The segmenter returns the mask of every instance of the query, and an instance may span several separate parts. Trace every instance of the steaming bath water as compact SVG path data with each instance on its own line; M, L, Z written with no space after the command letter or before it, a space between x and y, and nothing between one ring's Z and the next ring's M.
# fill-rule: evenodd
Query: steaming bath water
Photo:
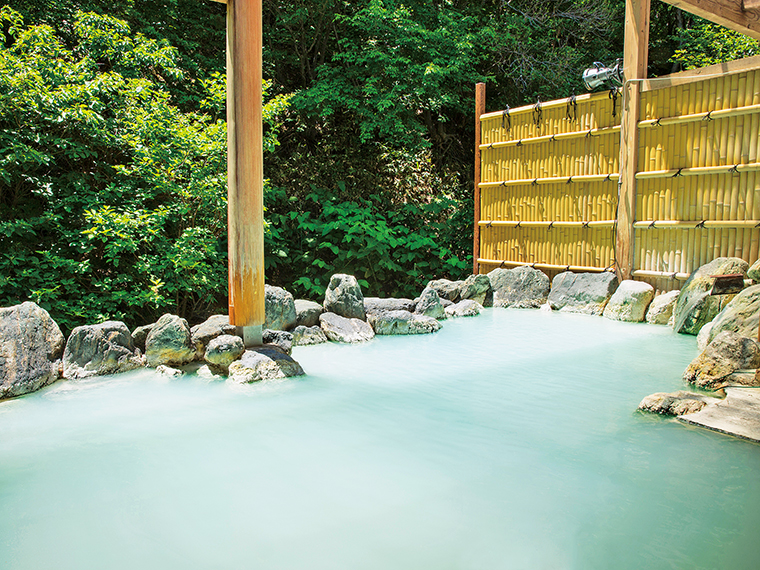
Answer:
M494 309L477 318L448 321L435 336L377 338L367 345L298 347L293 352L308 373L307 377L240 387L193 377L164 381L148 371L83 382L61 382L40 393L0 404L0 567L10 570L193 569L353 570L758 568L760 563L760 446L634 411L641 398L653 392L684 388L679 376L696 353L695 340L662 327L616 323L601 318Z

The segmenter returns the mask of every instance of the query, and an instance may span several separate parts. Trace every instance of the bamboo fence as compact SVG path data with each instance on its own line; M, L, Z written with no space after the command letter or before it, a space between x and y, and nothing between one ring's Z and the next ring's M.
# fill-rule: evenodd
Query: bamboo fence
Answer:
M651 282L660 292L678 288L693 270L719 256L736 256L753 263L760 255L760 64L753 62L754 68L695 77L686 82L648 80L642 89L638 128L640 135L636 173L633 278ZM621 103L606 92L480 115L481 137L480 151L481 163L478 271L483 274L495 268L531 264L552 275L560 270L601 271L615 267L615 232L617 220Z
M599 271L612 268L614 264L614 222L616 216L621 104L619 96L605 92L543 103L481 115L480 237L479 271L484 274L495 268L530 264L552 275L562 270Z

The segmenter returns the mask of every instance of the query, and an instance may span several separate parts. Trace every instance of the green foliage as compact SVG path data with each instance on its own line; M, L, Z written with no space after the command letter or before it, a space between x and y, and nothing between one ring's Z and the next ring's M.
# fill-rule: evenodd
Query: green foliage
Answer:
M679 34L683 47L675 52L671 60L681 64L684 69L692 69L752 56L760 53L760 42L737 32L703 20L699 20L694 27L682 30Z
M331 275L335 273L348 273L356 276L368 296L417 296L432 275L462 277L470 268L470 259L461 259L443 244L442 236L456 219L456 202L450 198L439 197L424 205L407 204L395 207L378 196L348 201L338 200L332 193L322 189L312 188L310 193L303 199L287 195L284 190L272 190L267 194L272 231L266 236L267 274L278 274L286 281L292 281L294 292L309 298L319 299L323 296Z
M68 48L47 25L25 27L18 14L4 7L1 13L7 32L0 50L0 175L5 183L0 188L0 302L4 305L31 298L49 310L64 328L113 317L139 324L168 310L190 317L207 313L226 302L226 122L205 114L184 112L172 104L166 82L183 77L173 47L131 32L125 21L92 13L78 13L72 25L76 42ZM221 114L224 77L216 75L209 80L205 105ZM276 147L275 115L287 106L287 97L278 97L267 108L268 148Z

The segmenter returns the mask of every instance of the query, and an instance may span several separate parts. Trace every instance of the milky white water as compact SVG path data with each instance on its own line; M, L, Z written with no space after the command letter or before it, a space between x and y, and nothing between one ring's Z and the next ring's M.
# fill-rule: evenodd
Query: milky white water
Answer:
M295 347L293 355L309 374L303 378L238 387L194 377L166 380L145 371L78 383L60 382L42 392L0 404L0 568L7 570L166 570L175 569L338 570L559 569L760 568L760 446L635 411L640 399L653 392L684 388L680 374L697 352L694 337L676 335L666 327L618 323L595 317L493 309L476 318L447 321L439 333L427 336L378 338L367 345Z

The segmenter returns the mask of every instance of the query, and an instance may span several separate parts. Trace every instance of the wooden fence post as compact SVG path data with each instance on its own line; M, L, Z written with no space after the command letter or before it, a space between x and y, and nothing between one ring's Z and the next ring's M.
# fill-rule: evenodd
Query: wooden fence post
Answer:
M624 59L624 74L626 81L623 88L623 111L621 127L620 164L616 245L617 274L619 279L630 279L633 270L634 258L634 229L636 197L636 179L639 139L638 125L640 105L640 82L628 80L646 78L647 73L650 6L650 0L626 0Z
M229 311L230 324L235 325L246 346L261 345L265 316L264 299L263 200L262 66L262 15L261 0L227 0L227 110L228 132L228 203Z
M485 107L486 87L485 83L477 83L475 91L475 153L474 176L474 218L473 251L473 274L479 274L479 265L478 260L480 256L480 233L479 222L481 217L480 198L481 166L481 154L480 150L481 138L481 115L485 113Z

